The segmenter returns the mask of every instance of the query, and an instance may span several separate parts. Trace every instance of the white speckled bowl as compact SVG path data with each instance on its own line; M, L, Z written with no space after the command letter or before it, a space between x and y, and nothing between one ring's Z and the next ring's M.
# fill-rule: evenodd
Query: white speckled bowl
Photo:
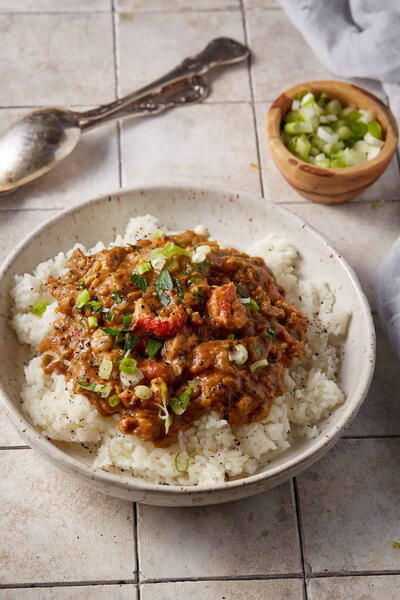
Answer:
M0 390L2 399L10 418L22 436L31 446L60 467L76 476L82 481L111 495L148 504L170 506L203 505L239 499L273 487L292 477L319 459L339 438L358 410L368 390L374 367L375 349L374 328L368 303L352 270L323 237L292 213L257 196L214 188L178 187L163 186L122 191L83 203L64 212L35 230L13 251L0 270L0 335L2 342L2 356L0 376ZM20 387L24 377L23 365L28 355L27 349L19 344L9 324L11 301L9 293L14 281L14 275L32 271L37 264L69 248L78 241L89 247L101 240L108 244L116 233L123 230L128 218L145 213L154 214L172 230L190 229L200 223L206 224L215 238L244 250L257 239L271 232L287 238L300 249L302 256L302 278L317 278L328 282L343 307L353 313L345 347L341 374L341 384L347 396L347 401L322 424L320 436L310 441L305 441L276 458L262 472L247 478L218 485L190 487L153 485L123 474L113 474L91 468L90 455L80 446L52 443L33 427L20 408Z

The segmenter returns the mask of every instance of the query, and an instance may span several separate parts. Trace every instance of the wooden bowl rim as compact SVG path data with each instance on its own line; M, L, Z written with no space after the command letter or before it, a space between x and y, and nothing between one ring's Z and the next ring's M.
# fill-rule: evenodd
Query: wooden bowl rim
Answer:
M334 80L318 80L303 82L286 90L279 95L272 104L267 114L266 127L267 135L270 145L279 146L285 158L294 159L301 165L310 165L287 149L281 138L281 123L284 116L281 106L284 101L292 99L300 92L311 87L329 93L334 97L334 89L338 87L343 95L363 95L366 103L370 105L374 112L379 114L379 120L386 130L385 141L379 154L373 159L352 167L343 167L325 168L312 165L312 167L325 174L347 176L352 177L358 173L364 173L382 163L388 163L396 151L398 139L398 130L395 118L389 107L384 104L379 98L370 92L356 85ZM350 98L348 103L353 103Z

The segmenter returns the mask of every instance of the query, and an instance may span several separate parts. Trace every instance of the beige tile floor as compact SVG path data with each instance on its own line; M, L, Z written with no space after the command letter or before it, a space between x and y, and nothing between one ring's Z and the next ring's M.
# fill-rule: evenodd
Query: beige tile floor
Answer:
M169 510L128 504L80 487L73 479L53 469L27 448L4 417L0 414L0 600L86 599L147 600L236 600L247 597L256 600L395 600L400 597L400 552L390 541L400 539L399 471L400 407L397 365L378 324L378 363L372 386L362 410L338 446L319 463L292 482L254 498L229 505L206 508ZM215 80L214 92L205 105L190 107L149 120L125 121L120 128L113 124L86 134L74 155L47 177L14 195L0 198L0 261L29 231L67 206L118 186L189 181L233 187L261 194L296 211L329 238L358 273L374 309L373 276L388 248L399 233L400 181L398 158L366 194L343 207L323 207L308 203L290 190L270 161L263 128L269 104L282 89L301 80L332 77L313 56L274 0L91 0L0 0L0 27L2 47L0 54L0 128L33 105L87 106L106 101L141 84L174 65L184 55L199 50L212 36L224 34L248 40L255 54L251 67L240 66ZM379 84L362 82L383 97ZM398 101L394 107L400 116Z

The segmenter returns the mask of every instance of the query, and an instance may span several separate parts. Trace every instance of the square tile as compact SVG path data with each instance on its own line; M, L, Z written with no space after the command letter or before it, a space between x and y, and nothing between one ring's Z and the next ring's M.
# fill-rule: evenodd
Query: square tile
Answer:
M128 121L124 121L122 127L122 150L123 186L166 182L171 184L191 181L240 189L260 193L259 171L251 166L257 159L257 154L252 112L250 104L206 104L177 108L154 118Z
M304 539L304 554L307 567L312 573L398 570L400 565L400 551L392 547L391 540L400 541L400 513L398 473L400 457L400 439L386 439L342 440L327 456L298 477L298 482Z
M267 113L272 103L256 103L255 107L257 124L257 128L260 151L262 177L265 197L276 202L305 203L306 199L297 193L283 177L276 166L270 152L266 131L266 125ZM384 200L400 199L400 174L398 162L395 155L385 171L379 179L354 199L353 202L380 202Z
M302 217L325 236L355 270L361 282L362 287L372 305L375 306L375 296L373 286L374 275L389 249L399 235L400 217L400 202L387 202L379 206L369 203L351 203L333 206L326 206L307 202L303 204L293 204L288 207Z
M0 87L0 106L91 104L103 103L115 99L115 94L112 25L111 14L95 13L54 14L0 14L0 32L3 50L0 56L0 80L8 83Z
M124 11L136 11L155 10L160 11L189 10L193 9L198 10L218 10L228 8L240 8L240 0L196 0L196 3L191 0L115 0L117 10Z
M308 594L309 600L394 600L398 598L400 583L400 575L387 575L385 576L366 576L331 578L311 579L308 583Z
M135 568L134 528L131 503L118 500L79 485L72 476L56 469L31 450L2 450L0 454L1 501L0 506L0 521L2 525L2 552L0 556L0 584L62 581L77 581L133 579Z
M245 500L224 505L171 510L147 506L139 506L138 534L139 538L139 561L142 580L172 578L221 576L226 577L237 576L300 573L301 567L292 485L288 483L270 491Z
M375 323L377 338L377 351L375 371L369 392L358 414L349 429L345 431L345 436L357 436L400 435L400 404L398 380L399 363L393 351L390 347L377 317Z
M141 586L141 600L148 600L196 600L242 600L246 598L250 600L303 600L303 582L299 579L281 579L279 580L253 581L211 581L146 584Z
M136 590L134 585L124 585L108 585L104 586L100 585L63 587L6 589L0 590L0 600L75 600L79 599L90 600L120 600L135 600L137 597Z
M119 166L117 128L117 124L112 122L84 133L77 146L72 153L53 170L37 180L11 193L0 196L0 209L33 208L63 208L101 194L116 190L119 186ZM0 109L0 127L2 131L18 118L30 111L14 109Z
M100 11L104 11L111 10L111 0L0 0L0 12L11 12L15 13L22 12L28 12L32 13L39 12L59 12Z
M303 81L330 79L344 79L325 69L299 32L290 21L287 15L281 10L272 11L256 10L246 12L249 35L249 45L253 52L254 58L251 66L252 70L255 97L256 101L272 101L285 90ZM370 80L353 80L359 85L368 89L379 96L384 97L381 85Z
M119 13L117 18L118 22L117 38L118 50L118 76L120 97L153 81L181 63L184 58L198 54L210 40L217 37L228 36L243 42L244 35L241 11L218 11L212 12L184 11L182 12L169 12L167 18L164 12ZM244 101L250 99L250 92L247 62L234 66L226 67L211 75L212 89L209 101Z

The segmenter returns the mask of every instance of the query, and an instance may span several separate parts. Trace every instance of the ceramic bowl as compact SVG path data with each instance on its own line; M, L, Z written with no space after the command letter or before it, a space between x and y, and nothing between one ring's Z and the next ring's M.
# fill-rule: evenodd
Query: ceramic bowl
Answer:
M111 495L148 504L174 506L213 504L242 498L275 486L292 477L319 459L338 439L361 405L369 386L374 366L374 330L369 306L353 271L323 237L298 217L285 209L254 195L212 188L163 186L122 191L83 203L62 213L33 231L12 253L2 266L0 274L0 336L2 340L2 368L0 372L0 394L9 417L28 444L59 467L79 478L83 482ZM193 227L200 223L206 224L215 238L242 249L270 232L286 238L299 248L302 258L301 268L302 278L321 278L330 285L341 305L352 314L340 375L341 384L347 396L347 401L322 424L320 435L314 439L302 442L275 459L260 472L253 476L212 486L206 485L191 487L156 485L122 474L110 473L92 468L90 454L81 446L50 442L34 427L21 409L20 388L24 378L23 366L28 357L28 349L19 344L9 322L12 306L10 295L15 275L32 271L37 264L69 248L79 241L91 248L99 239L108 244L117 232L123 231L129 217L148 213L155 215L171 230L180 230Z
M352 84L336 81L313 81L300 84L286 91L275 100L268 113L266 127L269 146L273 158L279 170L288 183L301 195L315 202L326 204L344 203L360 194L382 175L392 158L396 150L398 139L398 131L396 121L390 110L383 104L381 100L369 92ZM323 92L327 93L330 97L338 99L345 105L354 104L358 109L373 110L382 126L385 142L380 152L376 158L353 167L323 169L305 162L290 152L283 143L281 137L281 125L283 117L290 109L292 101L298 93L304 91L310 91L317 95Z

